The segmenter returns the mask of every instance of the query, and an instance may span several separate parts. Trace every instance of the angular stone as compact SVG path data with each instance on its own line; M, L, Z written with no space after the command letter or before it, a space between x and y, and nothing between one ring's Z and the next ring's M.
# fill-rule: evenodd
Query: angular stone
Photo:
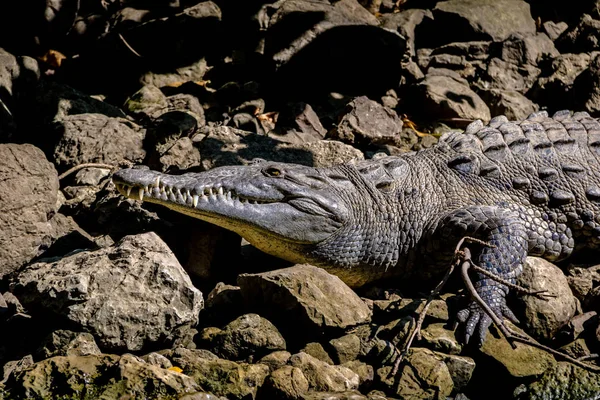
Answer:
M100 114L79 114L65 116L60 122L63 133L54 148L53 158L56 165L64 170L83 163L101 163L117 165L127 162L135 164L141 163L146 155L143 144L144 132L136 124L124 119L113 118Z
M489 332L481 349L481 353L497 363L500 368L511 376L517 378L525 378L539 376L550 367L556 364L554 357L545 351L524 344L516 343L516 349L512 349L509 343L503 338L497 337ZM519 333L520 329L505 321L511 329Z
M530 13L530 6L525 2L517 0L448 0L437 3L433 10L434 20L441 27L447 24L453 25L457 33L448 32L449 37L456 36L461 33L472 40L483 39L498 41L503 41L513 34L521 34L526 35L535 34L536 30L535 22ZM465 41L465 38L461 38L450 41Z
M58 209L58 177L53 165L47 161L42 151L32 145L0 144L0 208L0 273L0 277L12 272L39 255L50 246L53 227L51 217Z
M515 399L522 400L534 400L548 398L555 400L586 399L593 399L600 391L600 380L597 373L585 370L572 364L565 362L559 362L550 368L538 379L517 389Z
M348 390L357 389L359 385L359 376L351 370L345 367L329 365L305 353L301 352L293 355L290 360L291 365L300 369L309 382L309 386L312 390L321 391L342 392Z
M108 350L140 350L146 345L172 343L180 335L198 322L198 315L203 305L202 295L192 284L188 276L165 243L153 232L123 238L113 247L75 253L58 260L43 261L30 265L19 273L11 286L11 290L24 305L66 319L82 330L92 333L102 348Z
M36 363L32 367L13 374L6 384L6 391L10 394L10 398L41 398L78 397L83 392L91 394L96 398L120 398L125 395L140 398L154 398L158 396L175 396L203 390L193 379L186 375L147 364L135 356L128 354L121 357L115 355L63 356L58 356ZM57 386L59 380L62 384Z
M298 399L309 390L309 383L302 371L298 368L291 366L284 366L270 373L263 387L261 393L269 398L286 399Z
M556 297L541 299L534 296L523 296L518 299L524 310L524 317L521 321L526 330L533 336L540 339L548 340L552 338L560 328L566 324L575 314L577 309L577 300L572 293L565 275L560 269L549 262L540 258L528 257L522 273L516 282L521 286L534 291L545 290Z
M221 331L211 337L211 340L206 343L204 347L210 348L216 354L223 358L233 360L243 360L251 362L271 352L286 349L286 342L277 329L272 323L256 314L246 314L239 317L225 326Z
M248 305L259 308L275 318L270 320L293 320L294 324L293 330L300 330L314 333L333 328L346 328L370 321L371 311L359 297L336 276L332 275L321 269L307 264L303 264L287 268L259 274L240 274L237 282Z

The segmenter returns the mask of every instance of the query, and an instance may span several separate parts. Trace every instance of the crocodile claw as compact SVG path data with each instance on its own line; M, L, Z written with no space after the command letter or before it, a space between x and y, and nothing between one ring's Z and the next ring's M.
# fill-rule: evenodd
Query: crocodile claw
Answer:
M472 301L467 308L460 310L457 314L457 319L460 324L464 326L464 334L463 341L467 345L475 334L477 341L477 345L481 347L485 339L489 328L492 323L492 319L481 307L476 301ZM515 315L508 307L505 300L505 291L502 286L488 286L479 288L484 290L478 290L481 297L489 306L492 311L501 319L506 318L517 325L519 322Z

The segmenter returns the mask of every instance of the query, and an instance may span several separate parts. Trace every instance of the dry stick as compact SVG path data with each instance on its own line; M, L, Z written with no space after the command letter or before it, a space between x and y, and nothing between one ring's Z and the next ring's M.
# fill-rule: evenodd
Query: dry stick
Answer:
M121 33L118 33L119 38L122 40L125 45L132 53L138 57L143 58L143 56L136 51L125 39L122 35Z
M447 282L452 273L464 255L460 250L460 248L465 241L472 243L476 243L490 247L496 247L475 237L464 236L458 243L455 249L455 259L442 280L430 294L427 299L423 308L419 314L419 316L414 328L409 338L405 344L398 358L395 362L391 374L393 377L397 372L402 361L408 352L415 338L421 334L421 328L430 305L435 296L436 297Z
M112 170L112 169L116 168L116 166L108 164L98 163L84 163L71 168L59 176L58 179L61 180L65 178L67 176L81 169L88 168L97 168L108 169Z
M480 273L502 284L507 286L524 295L532 295L540 299L544 300L547 298L556 298L557 296L549 293L545 290L534 291L512 283L506 280L499 277L493 273L488 271L481 267L476 265L471 262L471 268Z
M391 374L393 376L395 376L404 357L409 351L413 341L418 334L420 337L421 328L423 323L429 307L432 301L439 293L448 280L454 270L455 265L453 263L446 273L442 280L430 294L427 299L425 303L423 308L419 314L419 317L413 330L402 351L400 355L396 360L393 368Z
M468 275L468 271L472 263L470 250L465 247L462 251L464 255L464 260L461 270L461 274L464 282L471 295L480 306L490 317L509 343L513 349L517 349L514 341L535 347L550 353L571 363L587 370L594 372L600 372L600 367L585 363L566 354L539 343L529 336L524 336L507 328L500 319L481 298L476 291Z

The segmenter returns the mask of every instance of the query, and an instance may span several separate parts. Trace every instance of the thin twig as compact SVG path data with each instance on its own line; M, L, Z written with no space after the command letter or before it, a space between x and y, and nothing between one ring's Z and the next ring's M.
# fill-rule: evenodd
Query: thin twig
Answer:
M421 328L427 313L429 307L434 298L438 296L441 290L447 282L449 278L454 270L455 265L453 263L447 271L443 279L430 294L427 299L425 303L423 308L419 314L419 317L411 334L404 346L399 357L395 360L394 366L391 373L392 376L395 376L404 357L409 351L413 341L418 334L420 338Z
M141 55L130 45L129 44L122 35L121 33L118 33L118 35L125 45L132 53L141 58L143 58L143 56Z
M86 168L98 168L107 169L111 170L116 168L116 166L108 164L100 163L84 163L71 168L65 172L60 175L59 175L58 179L61 180L68 176L69 175L79 170Z
M471 267L472 262L470 250L465 247L462 251L464 255L464 261L461 270L461 274L464 282L472 297L489 316L513 349L516 349L515 341L524 344L543 350L582 368L595 372L600 372L600 367L585 363L566 354L539 343L529 336L515 332L506 327L502 320L495 314L479 295L476 290L468 275L468 271Z
M471 261L471 268L476 271L496 281L513 289L521 294L526 295L532 295L540 299L544 300L547 298L556 298L557 296L553 294L549 294L547 290L542 290L534 291L512 283L506 280L501 278L492 272L488 271L481 267L476 265Z

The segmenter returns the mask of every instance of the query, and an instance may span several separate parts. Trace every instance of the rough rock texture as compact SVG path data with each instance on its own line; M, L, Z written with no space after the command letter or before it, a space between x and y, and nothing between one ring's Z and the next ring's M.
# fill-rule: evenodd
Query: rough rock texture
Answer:
M172 342L182 329L195 325L198 321L198 314L203 305L202 294L194 287L168 247L153 233L126 237L113 247L97 250L93 252L79 252L55 261L43 261L30 265L17 276L10 290L28 307L65 318L80 328L93 334L102 348L106 350L126 349L131 351L142 349L145 345Z
M56 170L52 164L47 161L43 153L37 148L31 145L0 144L0 210L0 277L17 269L40 254L52 243L53 227L51 219L58 207L58 182Z
M228 399L238 399L255 398L258 390L269 374L269 367L262 364L254 364L238 363L221 359L206 351L191 351L184 349L179 349L170 354L166 355L172 362L175 367L179 367L184 374L192 378L205 390L219 396L224 396Z
M270 398L281 399L298 399L309 390L309 383L301 369L291 366L284 366L272 372L267 379L261 393L262 394Z
M530 290L537 291L545 290L555 297L540 299L533 296L524 296L520 298L524 308L523 325L528 333L539 339L548 340L552 338L560 328L564 325L575 315L577 308L577 300L569 287L567 279L559 268L540 258L529 257L526 261L523 274L518 278L518 284Z
M534 20L531 16L529 5L523 1L515 0L449 0L447 1L439 2L433 10L434 20L443 26L447 24L453 24L457 33L446 32L450 35L460 35L501 41L507 38L512 34L521 34L526 35L535 33L536 29Z
M600 391L600 381L597 373L587 371L576 366L564 362L560 362L548 369L539 380L532 383L520 386L515 391L515 398L519 400L541 400L550 398L554 400L586 399L595 397Z
M214 331L208 334L207 342L205 347L209 348L218 355L224 358L232 360L245 360L252 361L274 351L285 350L286 346L286 342L277 329L272 323L256 314L245 314L226 325L222 330Z
M342 392L353 389L357 389L359 385L359 379L358 375L348 368L341 366L327 364L305 353L301 352L294 355L290 358L290 364L295 367L301 370L308 381L310 389L319 391Z
M203 139L199 146L200 153L202 160L201 165L204 170L226 165L247 165L256 158L314 166L326 166L355 159L363 159L362 152L348 145L333 141L321 141L296 144L282 143L271 138L228 127L219 127L210 130L209 134Z
M355 99L347 105L349 112L343 116L336 129L332 137L338 140L355 145L358 147L363 147L372 144L382 144L388 142L393 143L396 136L400 134L403 125L401 120L398 116L395 111L382 106L376 102L364 96Z
M399 370L401 374L397 383L391 382L397 394L401 398L414 399L429 399L442 400L449 396L453 389L453 382L450 374L448 368L441 357L430 350L422 348L413 348L411 352L401 366ZM379 374L384 375L388 374L390 370L388 366L380 369ZM388 377L386 383L390 382Z
M481 348L482 354L488 356L501 367L502 371L513 377L522 378L539 376L550 367L556 364L553 356L543 350L522 344L517 344L517 349L512 349L509 343L503 338L488 334L486 340ZM518 332L520 331L509 323L510 328Z
M45 359L57 356L76 356L99 355L101 352L96 343L93 336L88 333L81 333L65 330L58 330L50 334L46 339L42 341L40 348L36 352L38 359Z
M188 376L151 365L132 355L125 355L121 357L114 355L91 355L87 356L54 357L47 359L13 375L6 384L6 393L13 399L40 398L56 398L60 396L67 398L75 398L83 391L90 398L120 398L125 395L129 396L157 398L201 391L201 387Z
M80 114L66 116L56 128L62 131L61 138L55 146L53 158L56 164L62 169L66 169L82 163L96 162L117 165L123 165L123 161L137 164L144 160L145 154L142 142L145 134L134 124L124 119L111 118L101 114Z
M308 265L297 265L293 267L260 274L243 274L238 277L238 282L244 298L249 305L262 309L280 320L282 317L291 318L296 321L296 330L301 325L308 333L320 332L333 328L345 328L368 322L371 317L371 311L361 299L337 277L332 275L321 269Z
M488 121L491 117L490 112L488 107L474 91L469 88L465 81L459 80L453 77L435 74L433 75L427 75L424 80L417 85L415 97L411 102L417 103L412 107L419 105L422 107L421 113L434 113L444 118L455 118L478 119Z

